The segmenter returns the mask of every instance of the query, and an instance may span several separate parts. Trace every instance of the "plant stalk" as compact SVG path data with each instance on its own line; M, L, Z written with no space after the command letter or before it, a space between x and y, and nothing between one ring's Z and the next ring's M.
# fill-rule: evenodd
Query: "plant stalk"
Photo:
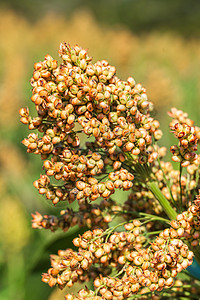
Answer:
M176 219L177 213L172 207L169 202L166 198L162 193L159 188L157 182L153 181L150 181L146 183L147 186L159 202L163 208L168 217L172 220Z

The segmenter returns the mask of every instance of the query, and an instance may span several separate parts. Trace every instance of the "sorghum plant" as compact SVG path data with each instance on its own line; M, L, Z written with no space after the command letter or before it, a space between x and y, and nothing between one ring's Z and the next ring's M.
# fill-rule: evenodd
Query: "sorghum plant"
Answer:
M67 293L65 300L80 299L159 299L187 297L190 292L197 295L200 291L198 281L193 279L180 281L176 276L191 265L195 256L197 262L200 262L199 240L200 234L200 196L198 190L200 184L199 175L200 156L196 153L200 129L189 119L187 114L173 107L169 113L172 119L170 127L178 141L177 145L171 146L172 160L179 165L176 171L171 163L164 160L167 148L158 146L157 142L162 136L159 122L150 115L154 105L148 100L145 88L131 77L122 82L116 75L116 69L105 60L93 62L86 50L78 46L72 47L62 42L59 52L62 61L60 65L50 55L46 55L44 61L35 63L31 84L33 88L31 100L35 105L37 116L31 118L28 107L20 109L21 122L37 132L30 133L23 143L27 148L27 152L39 154L43 162L44 174L34 182L34 187L55 205L60 201L77 202L80 210L74 211L69 205L56 216L42 215L38 212L33 214L32 227L66 231L71 227L77 225L85 228L85 232L73 240L76 251L71 249L59 250L57 255L51 255L51 268L42 275L42 280L52 287L56 285L60 288L71 287L77 282L93 282L93 289L86 288L80 290L77 296ZM121 199L117 199L115 191L120 189L129 192ZM81 143L80 138L84 133L85 137Z

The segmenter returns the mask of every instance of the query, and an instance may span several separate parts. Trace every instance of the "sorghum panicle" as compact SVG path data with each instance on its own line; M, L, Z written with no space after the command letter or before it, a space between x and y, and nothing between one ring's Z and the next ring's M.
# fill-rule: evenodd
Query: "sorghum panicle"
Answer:
M100 299L124 299L132 297L137 293L141 295L140 299L160 300L159 291L171 288L172 294L178 291L185 292L185 288L175 278L177 274L192 264L193 254L184 241L188 242L192 249L199 246L200 226L200 196L193 202L193 195L197 193L200 182L199 177L199 168L200 156L196 154L198 141L200 137L200 128L193 125L187 114L173 107L169 115L173 118L169 126L179 140L179 144L171 147L172 160L180 163L182 167L186 167L187 174L181 174L173 168L172 164L163 160L167 149L154 143L162 137L159 122L152 117L153 104L148 100L145 89L130 76L125 82L116 76L116 69L105 60L92 63L92 59L84 48L61 43L59 53L62 61L60 65L48 53L44 60L34 64L34 71L31 79L32 91L31 101L35 104L37 116L31 118L28 107L20 109L21 120L32 132L22 142L27 148L27 152L41 155L44 173L34 183L34 187L55 205L60 201L77 202L79 206L78 212L68 207L60 211L60 216L33 214L32 227L67 231L71 226L87 227L87 231L75 238L73 243L77 251L71 249L59 250L57 255L51 255L51 268L42 276L42 280L52 287L57 285L62 289L66 286L71 287L77 282L85 282L93 280L94 291L87 288L79 290L77 297L67 293L65 300ZM158 188L169 206L174 206L175 216L180 202L182 211L170 222L166 217L166 210L147 183L152 181L157 183ZM130 192L122 202L111 199L117 189ZM113 219L117 223L123 221L124 228L113 224ZM100 203L94 200L103 199ZM151 292L151 296L145 294Z

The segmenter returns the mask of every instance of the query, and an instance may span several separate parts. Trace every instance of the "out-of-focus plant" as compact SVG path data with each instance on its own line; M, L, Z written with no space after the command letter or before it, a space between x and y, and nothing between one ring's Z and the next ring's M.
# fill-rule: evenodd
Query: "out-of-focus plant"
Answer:
M32 98L37 114L32 118L27 107L20 109L21 123L28 125L29 130L35 130L22 141L29 153L40 154L45 172L33 183L36 189L55 205L64 201L70 203L75 202L79 205L77 211L71 207L60 210L60 216L43 215L38 212L33 214L32 227L49 229L53 231L60 229L66 232L75 225L84 228L84 233L74 238L73 243L78 249L59 250L57 255L51 255L51 268L42 276L42 280L52 287L58 285L62 290L65 286L71 287L77 282L93 282L93 288L86 287L78 292L77 297L70 293L65 296L65 300L78 299L132 299L136 298L147 299L159 299L163 296L176 298L180 296L191 299L191 293L198 295L200 291L199 282L188 275L183 281L176 280L177 275L192 265L193 257L200 263L199 241L200 231L200 220L199 169L200 157L197 153L197 146L200 135L200 128L194 125L185 112L172 108L169 114L172 118L170 127L178 141L177 145L171 146L172 160L179 164L179 170L175 170L170 162L165 162L166 148L158 146L157 142L162 136L159 122L152 116L153 104L147 98L146 90L131 77L124 81L116 77L116 69L105 60L92 63L92 59L84 48L61 43L59 52L61 64L47 53L45 60L34 64L34 71L31 79L32 91ZM129 195L125 194L122 200L115 196L118 189L129 191ZM80 142L81 134L85 134L85 144Z
M187 104L187 99L192 93L194 98L198 99L199 93L198 84L199 44L199 40L193 39L188 43L181 37L169 33L161 34L154 32L146 36L140 37L130 31L126 28L119 28L116 35L115 29L101 27L89 12L85 11L76 12L68 21L63 16L49 15L45 15L35 23L28 23L26 19L21 18L16 14L11 11L2 11L0 20L1 38L0 56L2 63L0 68L1 86L0 93L2 101L2 108L0 114L0 121L2 126L9 119L7 126L15 126L16 122L15 112L19 105L23 101L21 96L24 92L24 87L23 83L31 69L30 58L39 57L49 49L54 53L56 52L56 45L67 37L69 41L73 44L77 42L86 47L91 48L95 59L104 58L106 50L106 56L119 70L121 76L137 71L136 73L139 79L142 80L149 91L156 107L163 108L164 105L170 105L176 99L177 106L183 99ZM13 71L13 67L17 72L17 76ZM57 22L52 22L55 18ZM22 41L22 37L27 37ZM38 43L41 47L37 47ZM159 101L162 97L163 101Z

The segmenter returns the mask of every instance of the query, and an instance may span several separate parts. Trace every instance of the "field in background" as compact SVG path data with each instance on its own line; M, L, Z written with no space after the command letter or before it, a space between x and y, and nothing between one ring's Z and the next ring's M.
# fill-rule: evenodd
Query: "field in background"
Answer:
M33 180L38 179L41 171L41 163L38 156L26 155L25 148L21 145L21 141L28 133L25 127L19 123L18 109L23 106L33 106L30 100L31 92L31 87L29 83L33 69L34 62L44 59L44 55L48 53L58 60L58 50L60 42L65 41L72 45L77 44L88 49L94 60L108 59L109 63L116 66L118 77L125 79L129 76L133 76L137 82L141 82L147 89L147 94L149 98L155 105L156 118L160 121L162 129L167 134L162 143L170 145L170 136L167 125L168 124L167 111L173 106L187 111L199 126L200 70L200 40L196 39L186 40L180 36L169 33L162 34L157 32L140 36L131 32L125 27L118 26L112 27L100 26L88 11L78 11L69 19L53 14L47 14L33 25L12 11L0 11L0 17L0 123L0 191L1 195L0 226L0 286L0 300L41 300L62 300L61 292L53 291L47 286L40 282L40 273L47 270L48 263L48 253L56 252L55 242L58 241L59 247L71 247L71 237L67 239L62 233L52 234L45 232L31 230L30 213L36 210L43 212L55 212L51 205L39 196L32 185ZM72 235L73 231L67 234ZM30 292L33 288L35 292Z

